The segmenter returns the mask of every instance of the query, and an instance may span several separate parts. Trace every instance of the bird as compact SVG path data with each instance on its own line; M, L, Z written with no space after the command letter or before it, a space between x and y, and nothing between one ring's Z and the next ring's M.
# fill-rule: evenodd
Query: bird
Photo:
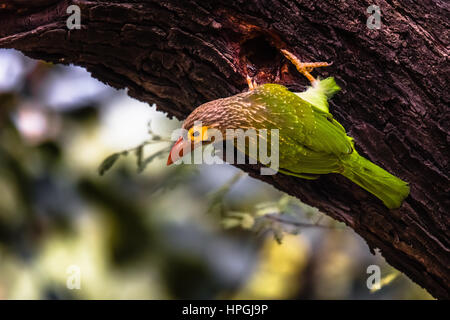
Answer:
M173 146L169 154L167 165L171 165L186 154L199 146L212 143L210 132L215 129L222 133L223 140L227 140L227 129L278 130L279 173L310 180L319 178L321 175L333 173L340 174L352 181L382 201L387 208L392 209L399 208L410 191L409 184L393 175L362 156L356 151L354 139L347 135L345 128L337 121L329 111L328 100L341 89L332 76L322 80L314 78L310 73L314 68L332 65L325 62L301 62L296 55L285 49L280 49L284 56L295 65L296 69L310 81L312 85L302 92L293 92L281 84L267 83L259 85L247 75L247 82L249 90L232 96L211 101L198 106L184 121L182 127L187 134L181 135ZM242 151L248 154L248 146Z

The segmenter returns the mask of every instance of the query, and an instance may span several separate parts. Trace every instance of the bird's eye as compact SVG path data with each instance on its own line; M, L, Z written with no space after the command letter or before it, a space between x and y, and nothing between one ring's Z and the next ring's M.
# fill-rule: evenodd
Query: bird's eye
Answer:
M206 138L207 140L207 133L208 127L204 126L195 126L197 127L192 127L189 131L189 139L192 141L204 141Z

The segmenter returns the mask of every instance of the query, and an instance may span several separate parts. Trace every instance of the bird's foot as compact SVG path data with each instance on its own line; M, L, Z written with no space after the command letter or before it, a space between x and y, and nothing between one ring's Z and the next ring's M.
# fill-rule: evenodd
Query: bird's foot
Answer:
M332 65L332 63L322 62L301 62L295 55L288 51L284 49L281 49L281 51L286 58L294 64L297 70L301 73L312 83L313 85L316 80L310 73L314 68L320 67L324 67Z
M251 77L247 75L246 78L249 89L250 90L252 91L253 90L258 86L255 80L251 78Z

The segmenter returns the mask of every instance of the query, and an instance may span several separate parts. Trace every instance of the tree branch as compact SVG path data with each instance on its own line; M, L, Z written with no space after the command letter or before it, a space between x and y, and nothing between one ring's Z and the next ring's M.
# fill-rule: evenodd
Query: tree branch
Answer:
M73 63L87 68L93 76L116 88L128 87L130 96L149 103L156 103L159 109L182 119L201 103L235 94L245 89L245 75L248 71L257 81L281 83L300 91L306 83L290 66L287 72L282 72L287 61L279 54L279 47L288 48L307 61L333 61L333 66L319 71L322 77L333 75L344 90L333 99L331 111L355 139L358 152L410 184L412 193L400 209L388 211L377 199L339 175L327 175L314 182L281 175L261 177L252 166L240 166L258 179L263 180L344 222L364 238L371 249L379 248L386 260L438 298L450 298L449 245L449 115L449 66L448 62L449 28L449 4L442 0L429 1L379 0L382 17L381 30L371 30L366 27L368 2L356 0L340 1L317 1L251 0L243 2L224 0L214 2L165 0L129 1L41 0L25 7L24 1L6 0L0 6L0 47L17 49L31 57L59 63ZM82 14L80 30L68 30L66 26L66 8L71 4L79 5Z

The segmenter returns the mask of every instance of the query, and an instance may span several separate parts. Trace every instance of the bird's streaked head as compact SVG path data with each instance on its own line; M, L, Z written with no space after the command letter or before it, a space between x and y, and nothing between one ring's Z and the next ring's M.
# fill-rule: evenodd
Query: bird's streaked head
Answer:
M170 165L178 160L199 146L208 144L212 142L208 133L211 129L216 128L218 129L223 126L226 118L221 105L223 99L219 99L204 104L195 109L185 120L182 126L183 132L182 134L175 143L171 150L168 158L167 165Z
M170 165L199 146L209 144L215 141L214 139L215 135L210 134L212 130L216 130L220 131L223 138L225 139L225 133L227 129L235 129L248 127L250 119L248 114L244 111L248 106L244 100L248 93L245 93L222 99L218 99L204 104L196 108L186 119L183 124L184 134L178 138L171 150L168 158L167 165Z

